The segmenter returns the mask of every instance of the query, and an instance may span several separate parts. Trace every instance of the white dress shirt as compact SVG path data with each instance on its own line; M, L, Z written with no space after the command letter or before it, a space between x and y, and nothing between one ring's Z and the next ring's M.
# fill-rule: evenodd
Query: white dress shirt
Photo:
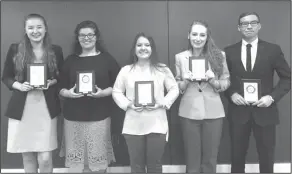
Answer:
M250 44L252 45L251 50L251 70L253 69L256 59L258 44L258 38L257 38L251 43ZM246 46L248 43L244 40L242 39L241 57L242 62L245 68L246 71ZM270 95L266 95L269 96L272 101L273 103L274 101L274 100Z
M253 68L255 63L257 52L258 42L258 38L256 39L251 43L250 44L252 45L251 50L251 71ZM244 40L242 40L241 55L241 59L245 69L246 71L246 46L248 43Z

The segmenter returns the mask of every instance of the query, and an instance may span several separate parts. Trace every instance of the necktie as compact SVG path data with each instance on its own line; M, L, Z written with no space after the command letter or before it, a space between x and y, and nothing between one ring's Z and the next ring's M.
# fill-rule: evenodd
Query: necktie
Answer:
M246 47L246 68L247 72L251 72L251 68L252 70L251 65L251 49L252 45L251 44L247 44Z

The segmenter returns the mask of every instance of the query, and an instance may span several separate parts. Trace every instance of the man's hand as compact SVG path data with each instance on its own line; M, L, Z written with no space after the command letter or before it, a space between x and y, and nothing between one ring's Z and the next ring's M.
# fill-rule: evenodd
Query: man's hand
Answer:
M257 101L252 104L253 106L262 107L269 107L273 102L272 97L268 95L261 97L261 99Z
M232 94L231 98L232 102L236 104L237 105L251 105L240 95L241 94L235 93L233 94Z

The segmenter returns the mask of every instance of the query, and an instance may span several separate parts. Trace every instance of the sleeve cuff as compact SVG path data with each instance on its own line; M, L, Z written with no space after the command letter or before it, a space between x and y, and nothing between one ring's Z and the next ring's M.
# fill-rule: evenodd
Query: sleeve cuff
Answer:
M165 104L166 110L169 110L171 106L171 104L167 103Z
M121 108L125 111L127 111L128 107L128 106L130 103L130 101L126 102L125 102L124 106Z

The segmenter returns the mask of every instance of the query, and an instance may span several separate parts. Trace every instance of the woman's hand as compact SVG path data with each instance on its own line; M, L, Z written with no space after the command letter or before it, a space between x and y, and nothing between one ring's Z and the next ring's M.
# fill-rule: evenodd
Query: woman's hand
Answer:
M18 90L23 92L27 92L35 88L33 88L33 87L29 85L29 82L25 82L23 83L18 83L16 86L15 84L16 88L17 90L18 88Z
M95 87L97 91L95 93L91 93L87 95L87 96L91 97L96 98L104 97L103 92L103 91L100 87L99 89L97 85L95 85Z
M206 73L206 76L207 80L209 83L217 92L220 91L220 83L219 81L215 79L215 75L213 71L212 70L208 70Z
M35 89L42 90L47 90L50 86L54 85L57 81L56 79L48 79L47 82L47 86L45 87L41 87Z
M153 110L160 108L167 109L166 104L160 103L162 102L157 102L157 104L156 102L154 106L145 106L146 109L150 111Z
M156 102L154 106L145 106L145 110L146 109L149 111L156 110L154 109L162 108L162 105L161 105L157 103Z
M138 112L144 111L142 110L145 109L141 106L142 107L136 107L133 103L132 101L128 106L127 108L130 109L132 109Z
M206 80L208 81L216 77L215 76L215 75L213 71L211 70L207 70L205 74Z
M72 86L72 88L68 90L69 89L62 89L61 91L61 95L68 98L79 98L84 96L84 95L79 93L75 93L74 91L76 88L76 83L73 88Z
M183 80L193 81L193 73L191 71L187 71L189 72L183 74Z

